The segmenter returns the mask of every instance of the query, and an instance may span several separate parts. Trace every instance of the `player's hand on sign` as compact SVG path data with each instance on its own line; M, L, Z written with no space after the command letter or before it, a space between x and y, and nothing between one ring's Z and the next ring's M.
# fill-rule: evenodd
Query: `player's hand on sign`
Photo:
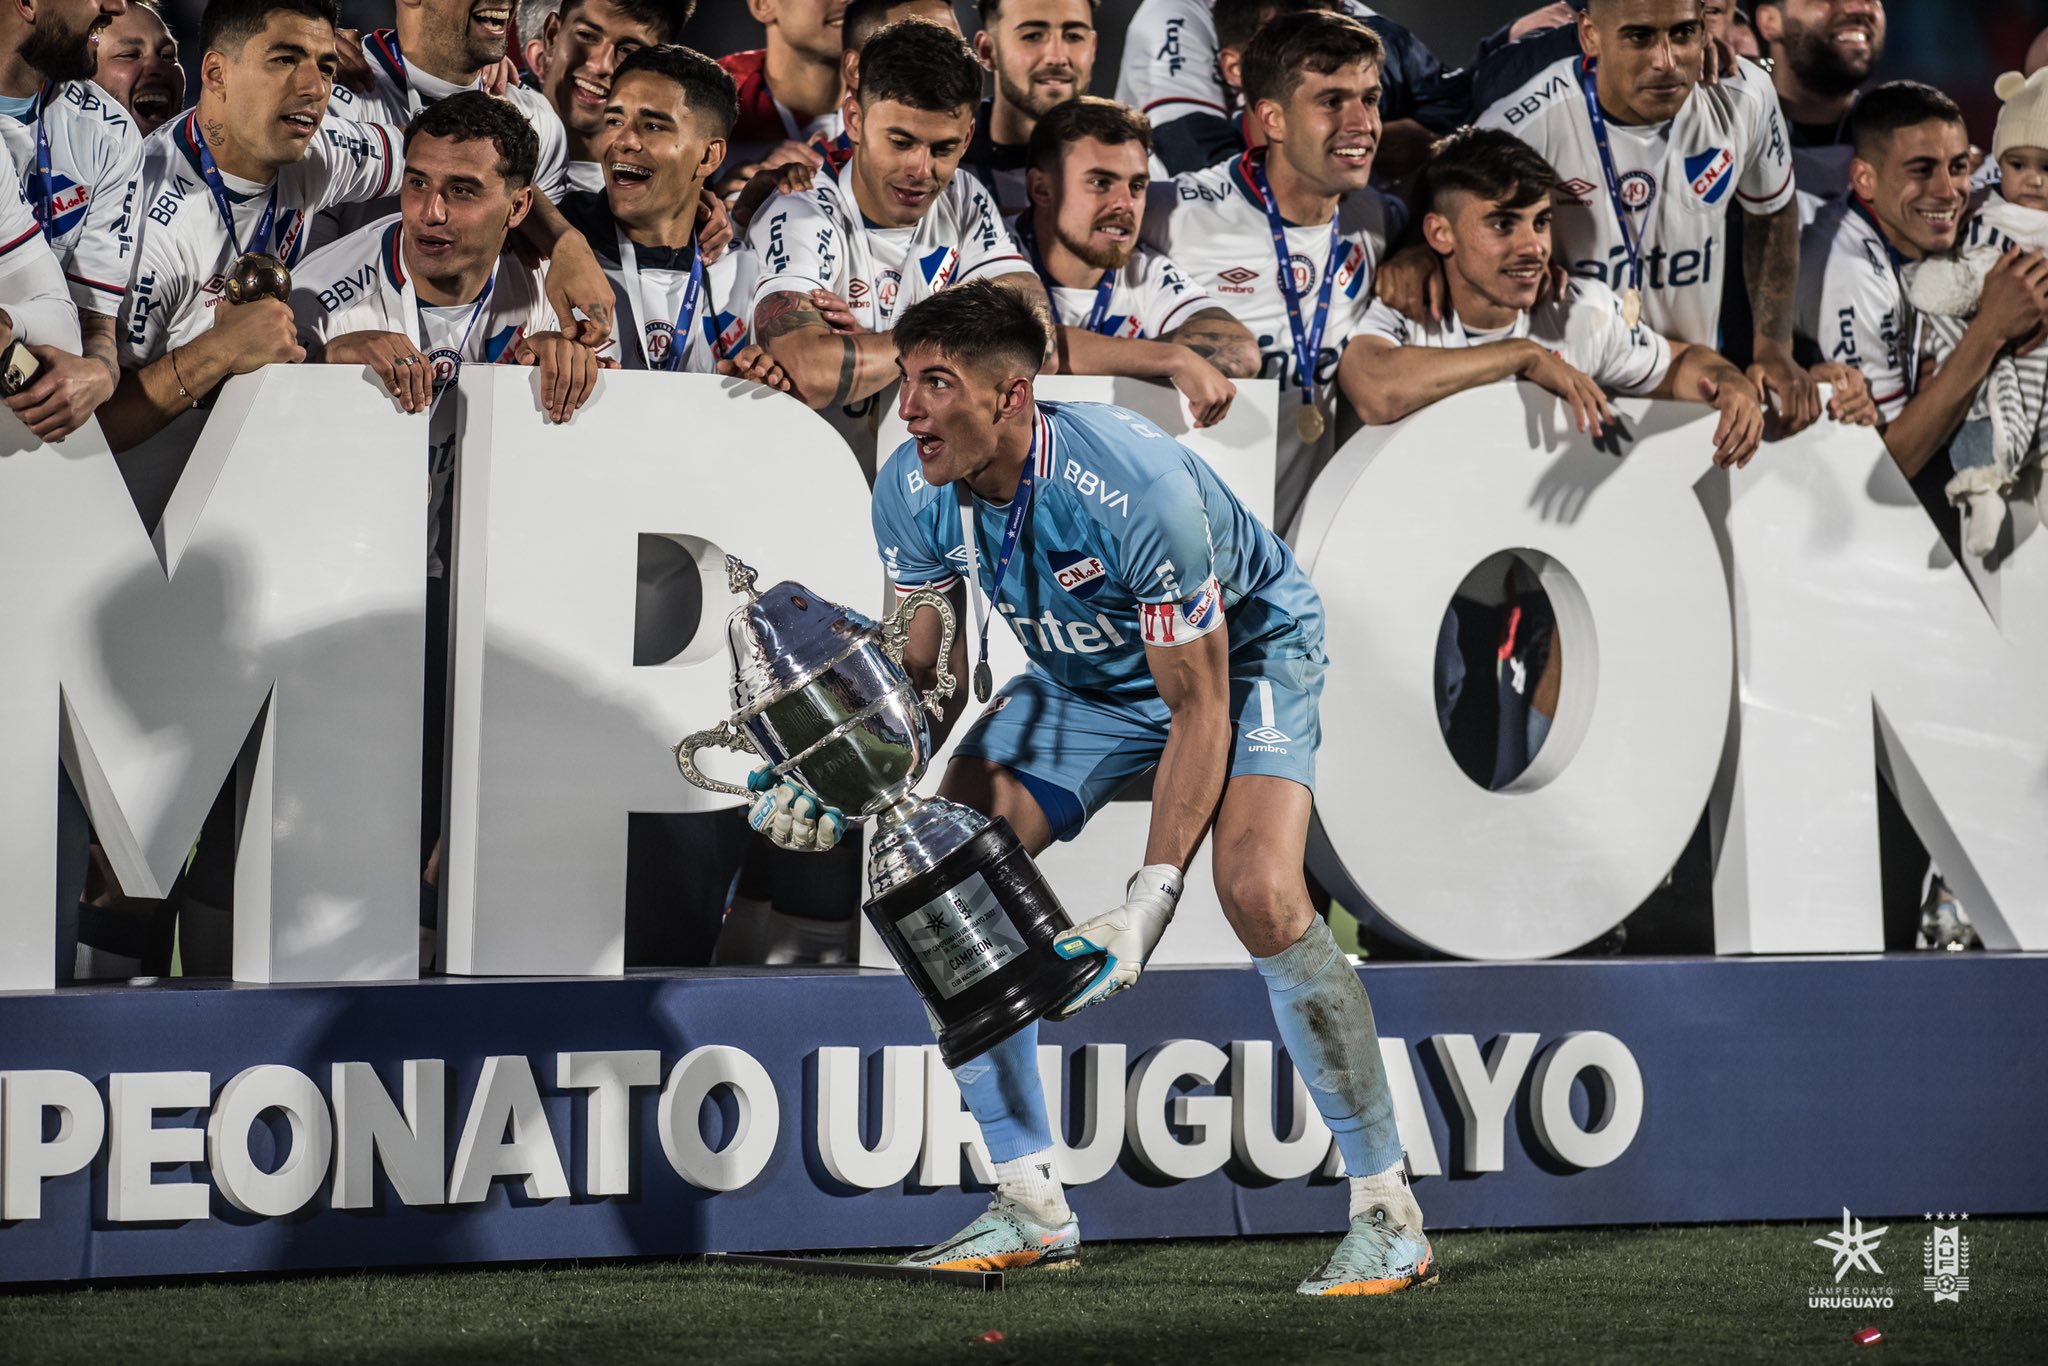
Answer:
M1713 462L1716 466L1742 468L1753 458L1764 437L1764 418L1760 394L1750 381L1729 365L1700 377L1698 397L1722 414L1714 436Z
M707 264L718 259L733 240L735 233L734 221L722 198L707 187L700 191L696 220L696 240Z
M214 308L212 329L231 361L233 374L250 373L270 364L295 363L305 359L305 350L298 342L295 318L288 304L276 298L263 298L239 305L222 304Z
M555 245L545 280L546 294L564 335L595 349L610 339L614 317L614 296L609 280L580 232L565 232Z
M1188 402L1194 426L1198 428L1211 427L1222 421L1227 414L1237 393L1234 384L1206 358L1187 348L1177 348L1183 353L1177 357L1171 381Z
M1183 890L1183 873L1168 863L1143 866L1128 882L1124 904L1055 941L1054 950L1062 958L1075 959L1099 952L1105 956L1100 969L1080 991L1053 1011L1054 1018L1065 1019L1134 985L1169 924Z
M336 29L335 55L338 61L333 83L359 94L370 94L375 88L374 75L363 48L360 31L354 28Z
M334 338L327 343L324 353L325 363L364 365L372 369L403 410L409 413L424 412L432 406L433 368L408 336L390 331L359 331Z
M1385 262L1374 274L1373 285L1376 297L1393 309L1414 321L1424 323L1441 320L1447 307L1448 293L1441 258L1428 246L1416 245L1402 250Z
M859 334L868 331L858 321L849 303L842 297L828 290L812 290L810 294L810 300L832 332L843 334Z
M513 357L517 363L539 368L542 409L550 422L566 423L589 398L594 388L599 367L596 354L590 347L561 334L543 332L523 338Z
M1820 419L1821 405L1818 387L1810 373L1793 359L1791 347L1783 342L1757 347L1754 361L1747 373L1749 379L1770 404L1774 419L1773 430L1776 436L1788 436L1804 429Z
M28 349L41 365L41 372L31 385L5 402L23 424L44 442L58 441L77 431L114 390L115 378L103 362L47 345L30 344Z
M780 365L759 344L750 344L732 358L720 360L717 365L718 373L751 381L787 393L793 391L793 384Z
M1817 383L1829 385L1832 389L1826 405L1830 419L1841 425L1877 426L1879 413L1870 393L1867 382L1861 371L1840 363L1829 362L1812 367L1810 372Z
M1576 429L1591 437L1600 437L1616 420L1607 395L1591 377L1545 348L1531 342L1529 357L1521 373L1524 378L1564 400L1571 411Z
M777 779L772 768L765 766L750 773L747 786L759 795L747 815L750 826L780 847L801 852L825 852L836 845L845 832L846 821L843 812L826 805L812 793L788 779Z

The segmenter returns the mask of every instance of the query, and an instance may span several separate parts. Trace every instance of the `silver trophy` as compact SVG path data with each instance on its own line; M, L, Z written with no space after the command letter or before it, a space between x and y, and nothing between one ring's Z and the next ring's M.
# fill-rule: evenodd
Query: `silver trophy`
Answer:
M750 789L709 778L694 763L699 749L721 747L759 755L778 779L788 777L855 821L871 818L877 823L869 852L869 899L863 909L937 1020L942 1058L950 1066L985 1052L1076 993L1099 969L1098 956L1062 959L1052 945L1072 930L1071 922L1007 823L942 798L920 799L912 791L930 763L932 748L925 715L937 714L958 683L947 668L957 623L946 597L928 588L907 595L883 625L786 581L759 592L754 570L728 555L729 586L747 599L727 620L734 716L681 741L673 750L684 778L707 791L751 797ZM939 612L943 629L936 685L921 697L900 664L912 618L924 606Z

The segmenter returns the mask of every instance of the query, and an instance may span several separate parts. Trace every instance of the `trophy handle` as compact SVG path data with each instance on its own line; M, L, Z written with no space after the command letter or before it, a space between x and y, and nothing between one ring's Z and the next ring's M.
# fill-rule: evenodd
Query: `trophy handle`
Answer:
M714 728L696 733L679 742L673 749L680 772L691 784L712 792L745 797L753 795L747 787L727 783L708 777L697 766L694 760L696 751L704 748L721 747L758 755L758 750L749 734L727 719Z
M939 614L942 624L942 639L938 653L934 686L920 698L920 706L935 717L941 714L942 704L957 688L957 680L950 670L950 654L956 633L956 616L950 603L942 593L928 588L914 591L903 598L896 613L881 626L881 645L890 659L900 665L909 637L911 621L920 607L929 606Z

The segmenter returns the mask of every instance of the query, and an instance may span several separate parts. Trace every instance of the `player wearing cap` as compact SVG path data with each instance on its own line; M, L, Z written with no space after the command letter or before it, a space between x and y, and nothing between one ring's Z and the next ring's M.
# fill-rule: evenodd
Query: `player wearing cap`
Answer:
M1554 228L1559 257L1570 273L1600 280L1620 295L1630 323L1640 318L1666 337L1718 347L1721 293L1732 262L1727 217L1738 206L1745 220L1740 268L1755 319L1752 379L1775 403L1789 431L1816 421L1821 409L1816 384L1792 358L1792 307L1798 272L1798 229L1790 151L1775 95L1760 69L1746 62L1711 86L1700 81L1708 44L1698 0L1593 0L1578 22L1583 57L1559 60L1484 113L1480 125L1505 129L1531 144L1563 177ZM1413 317L1425 316L1396 266L1381 292Z
M985 183L1006 217L1027 208L1027 169L1031 134L1037 120L1053 107L1089 91L1098 41L1093 19L1098 0L976 0L982 27L972 40L976 56L993 75L994 95L977 107L975 131L962 165Z
M528 46L538 89L554 109L564 128L567 141L567 187L586 192L602 192L606 182L597 155L603 140L610 86L617 68L637 50L673 41L694 10L691 0L565 0L557 12L546 15Z
M1798 313L1801 342L1813 355L1860 369L1867 378L1887 449L1909 479L1945 446L1966 415L2000 351L2023 344L2048 322L2048 258L2027 250L2008 253L1985 278L1981 303L1953 352L1928 380L1916 375L1917 322L1899 277L1902 265L1953 249L1969 199L1968 141L1961 111L1944 93L1917 82L1896 81L1874 87L1859 99L1852 117L1851 195L1825 207L1803 233Z
M1435 1278L1434 1257L1410 1189L1370 1007L1357 975L1312 907L1303 880L1324 658L1321 601L1284 544L1245 509L1202 461L1133 413L1107 405L1037 402L1032 392L1045 342L1040 317L1013 293L977 281L913 305L900 324L901 412L913 437L891 456L876 483L872 514L878 549L899 591L935 587L962 605L961 565L976 565L976 590L1008 621L1030 660L960 742L940 794L1007 821L1032 853L1073 834L1128 781L1156 769L1151 824L1142 861L1116 909L1083 925L1057 947L1067 957L1104 952L1101 970L1061 1010L1069 1015L1133 985L1173 915L1186 869L1209 833L1217 887L1228 920L1257 962L1279 1030L1352 1172L1350 1233L1299 1289L1309 1295L1387 1294ZM913 1265L975 1270L1070 1263L1079 1253L1079 1227L1057 1177L1033 1025L954 1072L996 1165L997 1194L988 1211L956 1236L907 1259ZM767 826L793 844L835 829L829 817L795 824L816 800L786 783L761 798ZM914 618L903 663L923 687L941 664L933 614ZM948 665L965 678L969 651L958 639ZM957 693L947 704L941 732L965 705ZM975 681L986 698L985 634Z
M1249 330L1199 288L1166 256L1140 243L1149 177L1150 133L1142 116L1110 100L1086 96L1055 106L1037 121L1031 136L1030 210L1017 219L1013 233L1047 287L1056 317L1060 369L1066 373L1124 375L1170 381L1186 396L1195 426L1221 422L1236 394L1231 379L1256 376L1261 360Z
M365 34L362 47L369 61L372 89L362 94L337 84L331 92L330 112L339 117L403 127L422 109L461 90L481 88L488 73L505 57L511 0L398 0L394 27ZM541 151L534 187L552 202L567 189L568 133L546 95L514 84L503 94L533 126Z
M1243 74L1248 113L1263 129L1266 145L1225 164L1156 186L1143 223L1146 243L1170 258L1251 331L1261 354L1261 375L1281 380L1282 406L1275 527L1289 528L1315 474L1335 450L1338 397L1335 382L1339 356L1370 308L1372 274L1404 221L1403 209L1368 186L1381 130L1378 108L1383 47L1375 33L1355 19L1327 11L1284 16L1265 27L1245 50Z
M763 262L753 313L755 335L793 381L796 394L815 409L837 409L877 393L897 378L892 327L905 308L943 289L976 278L997 279L1046 310L1042 287L1001 222L993 199L974 177L958 175L983 75L960 35L936 24L908 19L879 31L862 52L860 98L850 106L847 132L855 151L843 168L824 167L809 191L776 198L753 219L749 241Z
M96 37L122 8L119 0L47 0L31 7L9 6L0 14L0 132L26 198L62 268L78 310L83 353L51 351L36 382L8 406L43 440L58 440L79 428L116 390L120 373L115 341L116 318L133 266L142 141L125 109L93 81Z
M1229 77L1232 58L1273 17L1307 8L1340 8L1370 27L1382 43L1381 80L1389 146L1400 150L1387 158L1381 173L1401 177L1414 168L1408 157L1425 149L1433 133L1447 132L1462 122L1467 98L1461 73L1446 72L1434 55L1403 26L1354 0L1213 0L1144 0L1129 20L1115 98L1145 114L1154 127L1161 167L1171 175L1203 169L1245 149L1245 139L1234 119L1237 82Z

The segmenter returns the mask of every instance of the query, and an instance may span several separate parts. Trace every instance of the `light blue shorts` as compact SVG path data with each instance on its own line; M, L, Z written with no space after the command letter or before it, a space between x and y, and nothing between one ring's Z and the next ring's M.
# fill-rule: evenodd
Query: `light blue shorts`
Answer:
M1170 716L1166 703L1156 695L1126 700L1070 689L1031 667L1002 686L955 752L999 764L1015 773L1039 802L1057 839L1071 839L1091 816L1133 780L1156 766L1166 741ZM1285 655L1231 661L1231 703L1235 732L1227 778L1256 774L1292 779L1313 791L1315 754L1320 738L1318 706L1326 663L1318 656Z

